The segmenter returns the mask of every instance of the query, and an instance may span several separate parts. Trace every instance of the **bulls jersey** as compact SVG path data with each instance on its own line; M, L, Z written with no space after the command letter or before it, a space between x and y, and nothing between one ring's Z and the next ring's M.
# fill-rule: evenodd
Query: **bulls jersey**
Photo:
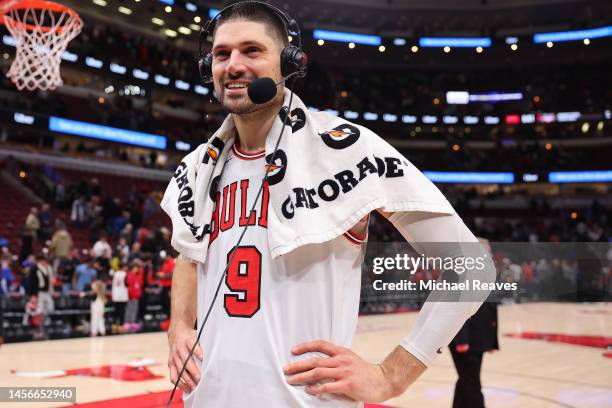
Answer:
M325 243L306 245L274 260L270 256L267 223L276 215L272 207L268 206L269 196L267 188L262 191L252 213L248 213L253 205L266 170L264 152L254 153L243 152L234 144L229 155L220 180L212 220L212 232L206 262L198 265L198 328L204 318L229 259L235 253L201 338L201 345L204 355L201 367L201 379L194 391L184 396L185 407L227 408L260 407L357 407L361 405L336 396L313 397L305 392L305 386L288 385L282 368L290 362L312 357L312 355L293 356L290 349L302 342L322 339L349 348L356 329L359 304L362 256L360 238L350 232ZM247 223L248 228L240 246L233 249Z

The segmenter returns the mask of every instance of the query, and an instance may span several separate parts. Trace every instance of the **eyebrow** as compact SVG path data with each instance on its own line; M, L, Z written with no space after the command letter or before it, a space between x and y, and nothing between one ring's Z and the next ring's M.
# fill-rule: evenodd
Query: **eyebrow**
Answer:
M248 40L242 42L238 44L238 47L243 47L251 45L253 45L266 49L266 46L262 43L252 40ZM217 49L229 48L229 45L225 44L221 43L223 44L218 44L213 47L212 51L219 50Z

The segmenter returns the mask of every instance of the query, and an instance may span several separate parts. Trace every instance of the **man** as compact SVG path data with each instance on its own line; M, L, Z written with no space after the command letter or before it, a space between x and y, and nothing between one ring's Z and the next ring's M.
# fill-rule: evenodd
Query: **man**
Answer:
M278 129L285 125L277 117L289 93L280 91L271 101L256 106L247 96L247 85L256 79L268 77L277 82L282 81L279 57L288 37L284 21L267 6L247 1L224 11L215 26L212 50L212 74L216 96L230 115L210 141L185 158L167 189L161 205L173 220L173 245L180 254L173 275L168 367L174 383L197 337L194 324L201 327L220 281L224 283L195 352L179 382L186 407L239 407L250 405L273 407L357 407L360 401L379 402L399 395L424 371L440 347L446 346L479 303L451 304L438 303L425 306L411 334L379 364L368 364L348 348L356 329L361 273L361 251L370 209L379 209L416 247L418 242L477 242L440 193L420 174L415 190L413 200L407 199L401 205L373 197L370 188L358 189L357 184L379 187L386 194L406 195L401 191L390 192L377 177L386 173L384 183L411 183L400 168L416 172L406 160L395 157L378 158L378 169L366 158L359 162L364 173L360 181L345 171L323 181L315 202L315 189L283 189L279 174L288 174L283 181L296 180L285 163L271 160ZM311 139L315 145L331 155L350 160L361 151L344 149L368 129L341 122L350 131L337 130L320 133L299 123L300 119L340 122L338 118L311 115L294 95L301 112L292 111L288 143L306 143L305 149L286 147L282 154L311 163L310 173L301 171L297 178L318 177L321 167L338 165L333 158L324 163L321 156L306 152ZM344 222L333 228L322 227L317 239L303 233L310 228L319 229L318 220L309 214L331 215L344 212L344 207L369 199L371 204L340 218ZM301 228L284 228L294 220L303 220ZM258 195L265 171L272 175ZM210 195L201 196L202 185L211 186ZM191 171L191 164L204 166L196 175ZM205 218L206 227L198 227L198 214ZM248 225L240 247L236 242ZM296 197L283 198L288 191L296 192ZM423 244L422 251L436 252ZM327 201L345 203L333 207ZM215 176L211 182L201 177Z
M73 276L72 287L76 289L79 292L84 292L90 289L92 283L97 276L98 275L97 264L94 258L90 257L87 261L82 263L76 267L75 272Z
M42 333L46 338L46 328L45 321L47 316L54 311L54 303L52 297L52 292L53 272L52 267L45 255L37 255L37 263L31 267L29 275L29 281L30 295L36 295L38 300L38 312L42 315L41 325Z

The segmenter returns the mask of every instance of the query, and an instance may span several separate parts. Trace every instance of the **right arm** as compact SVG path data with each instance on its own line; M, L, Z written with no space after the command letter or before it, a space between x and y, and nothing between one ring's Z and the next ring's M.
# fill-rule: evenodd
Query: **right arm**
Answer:
M197 317L197 264L179 257L176 262L172 279L171 302L171 323L168 331L169 347L169 354L168 365L172 383L176 383L182 367L197 337L197 333L194 327ZM196 359L203 360L203 354L201 348L197 345L194 352L194 356L188 364L182 376L179 386L184 392L191 392L200 380L200 372Z

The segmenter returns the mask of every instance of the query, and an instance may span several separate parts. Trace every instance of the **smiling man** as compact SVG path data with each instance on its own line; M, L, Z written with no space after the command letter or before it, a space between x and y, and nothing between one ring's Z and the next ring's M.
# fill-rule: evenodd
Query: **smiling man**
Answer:
M478 243L437 188L393 148L369 130L324 113L313 113L283 85L282 53L288 43L287 18L277 9L259 2L241 2L223 10L214 24L211 69L216 96L230 115L211 139L184 158L168 187L162 205L173 221L173 245L180 254L173 276L171 324L169 330L169 368L174 383L197 338L197 330L208 317L201 338L179 381L186 407L358 407L363 402L381 402L403 393L434 359L439 349L445 347L470 315L476 311L484 297L461 303L427 302L408 336L379 364L368 363L349 349L356 329L360 295L362 258L370 211L377 210L390 220L415 248L429 256L463 256L467 252L462 243ZM248 97L247 86L258 78L270 78L279 84L275 98L257 105ZM288 134L278 142L279 129ZM440 247L426 243L451 242ZM486 262L489 275L493 264Z

